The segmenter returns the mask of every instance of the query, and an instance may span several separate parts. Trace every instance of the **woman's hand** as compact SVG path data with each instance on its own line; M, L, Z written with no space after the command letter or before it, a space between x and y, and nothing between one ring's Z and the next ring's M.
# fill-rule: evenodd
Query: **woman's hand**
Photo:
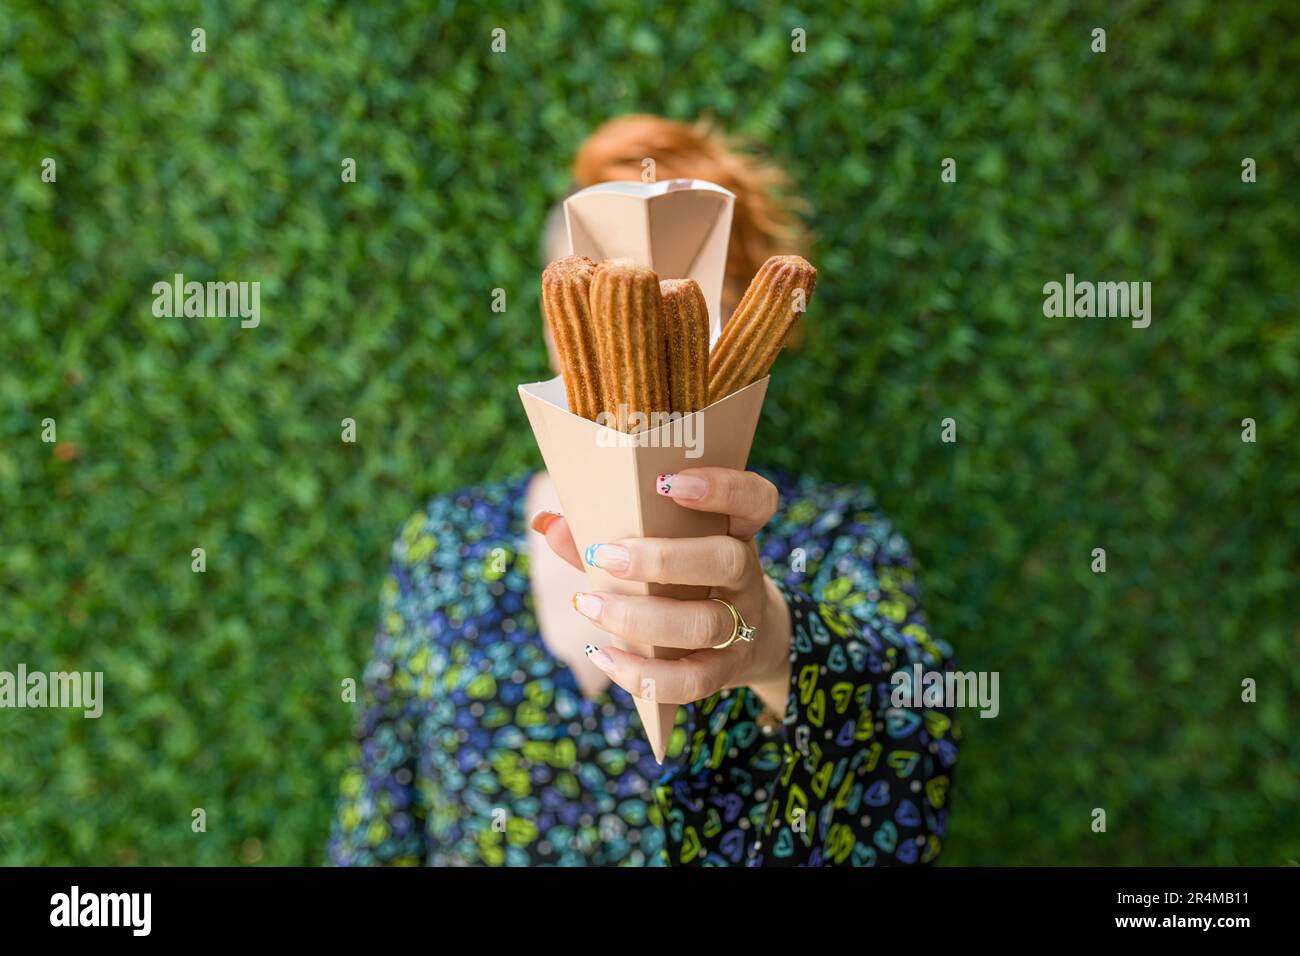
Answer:
M755 473L712 467L686 470L659 478L656 490L685 508L729 515L729 534L698 538L628 538L590 545L585 561L620 579L666 584L709 585L713 595L734 604L745 622L757 628L753 642L736 641L724 649L713 649L731 636L735 625L729 608L715 601L577 591L573 599L575 609L603 629L635 646L674 646L694 651L678 660L653 659L612 646L587 648L588 657L617 684L640 698L652 687L653 698L663 703L691 703L724 688L750 687L777 716L785 716L790 676L790 620L783 596L761 567L754 536L773 516L780 498L774 485ZM558 555L579 569L584 569L568 525L562 517L543 511L531 523Z

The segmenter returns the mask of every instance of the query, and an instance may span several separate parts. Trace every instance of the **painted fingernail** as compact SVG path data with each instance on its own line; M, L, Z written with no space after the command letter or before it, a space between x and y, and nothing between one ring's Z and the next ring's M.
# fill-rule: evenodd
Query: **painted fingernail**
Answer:
M559 513L547 510L541 510L534 514L530 522L531 527L536 531L544 535L552 524L557 520L562 517Z
M630 555L626 548L620 546L600 543L596 543L589 546L586 550L584 557L586 563L591 566L609 571L626 571L630 564Z
M703 498L707 491L707 482L699 476L675 474L665 474L658 477L656 488L658 494L680 500L698 500Z
M592 620L599 620L604 601L599 595L582 592L575 592L572 600L575 610Z
M587 656L599 669L608 674L612 673L614 667L614 663L611 657L604 651L592 644L585 645L585 652Z

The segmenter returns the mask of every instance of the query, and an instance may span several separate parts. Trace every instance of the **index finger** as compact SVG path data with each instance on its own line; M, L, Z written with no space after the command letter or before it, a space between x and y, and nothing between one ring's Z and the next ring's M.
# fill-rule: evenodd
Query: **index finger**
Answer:
M779 492L771 482L754 472L715 467L700 467L658 476L656 483L656 492L690 509L730 515L729 534L741 538L750 538L769 522L779 506Z

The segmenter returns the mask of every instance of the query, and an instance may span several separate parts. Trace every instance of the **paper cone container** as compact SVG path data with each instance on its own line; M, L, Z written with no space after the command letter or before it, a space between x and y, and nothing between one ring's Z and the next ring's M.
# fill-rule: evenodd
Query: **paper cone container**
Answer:
M550 477L553 481L580 554L585 554L588 545L629 537L695 537L728 533L727 516L690 510L656 492L657 476L693 467L715 466L741 470L745 469L769 379L765 378L697 412L638 435L628 435L568 412L563 380L559 377L517 387ZM655 702L652 686L632 694L656 760L662 764L676 719L677 705ZM669 596L681 599L707 599L709 587L654 584L621 580L599 569L587 567L586 572L594 590L625 594ZM685 648L639 647L635 650L653 658L676 659L691 652Z
M744 470L767 386L765 378L693 414L632 437L568 412L563 378L519 386L519 392L540 450L581 554L589 545L625 537L691 537L727 533L727 517L692 511L656 493L657 476L691 467L717 466ZM654 270L662 278L693 278L700 286L709 309L711 342L721 334L720 304L734 202L734 194L715 184L699 180L675 180L655 183L611 182L588 187L564 201L570 251L598 261L626 257ZM677 705L656 703L652 686L633 695L655 757L662 764L676 718ZM675 586L622 581L597 568L585 569L593 590L692 599L708 598L709 587ZM646 646L635 649L652 658L675 659L690 653L686 649Z

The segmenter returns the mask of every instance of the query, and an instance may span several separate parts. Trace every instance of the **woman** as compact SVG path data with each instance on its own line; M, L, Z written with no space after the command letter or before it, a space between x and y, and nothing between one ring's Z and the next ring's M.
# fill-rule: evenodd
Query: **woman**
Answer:
M344 777L328 853L335 864L865 865L929 863L938 855L946 829L947 793L957 752L951 709L891 705L894 672L951 668L951 648L928 634L911 552L865 490L776 473L703 468L663 477L658 490L685 508L728 514L730 535L691 539L630 539L599 543L585 557L615 576L631 580L712 585L719 602L589 593L580 557L545 472L480 485L438 497L405 523L394 545L392 571L385 583L356 760ZM642 158L654 157L659 178L701 178L726 186L737 195L724 301L726 315L768 255L797 250L790 212L773 197L784 177L709 131L637 115L609 122L584 143L575 160L576 185L640 177ZM649 678L662 702L683 703L663 767L655 762L630 696ZM692 649L679 661L647 660L634 649L651 643ZM548 261L565 253L560 221L552 215L545 250ZM726 642L738 630L731 608L754 630L755 640Z

